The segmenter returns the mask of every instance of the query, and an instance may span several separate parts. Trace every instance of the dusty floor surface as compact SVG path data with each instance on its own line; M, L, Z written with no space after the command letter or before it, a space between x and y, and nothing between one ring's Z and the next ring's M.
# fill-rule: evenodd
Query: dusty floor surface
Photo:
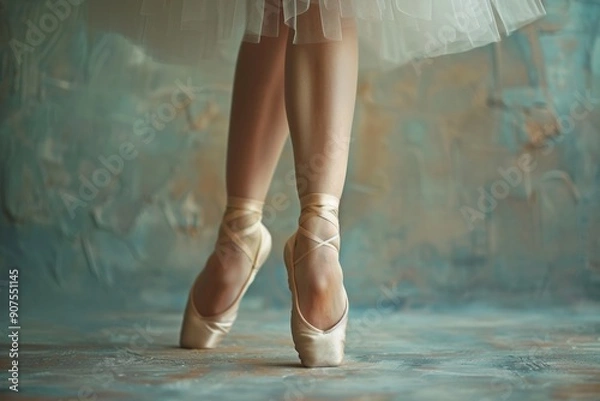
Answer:
M472 307L439 311L427 310L391 312L384 310L353 310L348 336L346 364L340 368L307 369L300 366L291 342L287 311L263 311L243 310L232 332L219 349L207 351L188 351L176 348L180 314L89 314L59 325L39 318L22 327L19 348L19 394L9 391L6 376L10 361L7 352L2 352L2 399L43 400L286 400L446 400L469 401L508 400L600 400L600 314L597 306L588 305L570 309L552 309L521 311ZM2 348L7 351L9 344L3 339Z

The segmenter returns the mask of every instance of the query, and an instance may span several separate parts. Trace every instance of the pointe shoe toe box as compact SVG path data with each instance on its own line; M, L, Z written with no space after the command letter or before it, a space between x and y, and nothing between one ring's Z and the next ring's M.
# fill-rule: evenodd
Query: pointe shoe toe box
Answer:
M309 326L307 322L296 313L292 313L292 334L296 350L300 359L302 364L306 367L335 367L343 364L347 321L347 315L345 315L339 323L331 329L326 331L320 330Z
M223 338L231 329L237 317L237 311L227 311L232 313L228 313L226 317L222 315L214 318L208 318L200 316L188 300L180 333L180 347L190 349L209 349L217 347Z

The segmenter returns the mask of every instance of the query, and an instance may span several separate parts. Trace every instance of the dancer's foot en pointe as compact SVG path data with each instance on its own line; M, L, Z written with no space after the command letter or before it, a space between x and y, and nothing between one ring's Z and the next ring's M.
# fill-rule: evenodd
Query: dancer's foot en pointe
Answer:
M339 260L339 252L340 242L338 213L339 199L332 195L321 193L310 193L300 199L302 209L297 232L286 242L284 258L288 273L288 282L292 297L291 329L296 350L303 365L307 367L317 367L338 366L343 362L345 339L349 305L347 295L343 285L343 275Z
M267 229L261 222L263 203L256 200L234 197L228 197L227 208L222 221L215 250L209 258L203 271L199 274L191 288L184 315L180 336L180 347L200 349L216 347L230 330L237 316L240 301L268 256L271 249L271 237Z

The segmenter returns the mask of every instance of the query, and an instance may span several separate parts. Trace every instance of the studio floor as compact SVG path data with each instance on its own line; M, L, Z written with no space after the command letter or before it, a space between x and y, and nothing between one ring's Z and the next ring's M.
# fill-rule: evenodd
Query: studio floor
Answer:
M189 351L176 348L180 314L89 314L62 325L38 319L23 324L19 348L19 394L7 390L6 374L9 364L6 352L2 352L3 400L239 400L433 400L437 401L540 400L600 400L600 314L597 306L582 305L568 309L553 309L518 311L473 306L447 310L424 309L389 313L384 310L353 310L348 334L346 363L340 368L305 369L300 366L291 342L287 311L242 310L234 329L219 349L207 351ZM3 349L9 348L3 339Z

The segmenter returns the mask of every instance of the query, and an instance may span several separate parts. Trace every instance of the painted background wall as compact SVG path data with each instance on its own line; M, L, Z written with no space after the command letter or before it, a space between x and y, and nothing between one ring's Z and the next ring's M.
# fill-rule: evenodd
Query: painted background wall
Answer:
M463 54L407 66L383 75L362 75L353 137L350 171L341 211L343 264L353 305L372 305L386 293L402 308L473 301L518 307L600 300L600 1L546 0L548 16L501 43ZM10 266L21 268L22 308L67 311L70 305L181 308L191 282L213 246L224 202L224 155L233 67L232 57L194 69L163 66L148 60L125 40L114 36L89 38L81 21L82 6L74 6L62 22L35 43L26 41L29 24L38 24L48 11L43 0L4 0L1 12L0 118L0 263L4 279ZM291 148L287 146L269 196L265 218L275 237L274 252L250 291L246 306L287 306L289 302L281 256L282 243L295 228L298 210L292 179ZM175 109L185 96L193 101Z

